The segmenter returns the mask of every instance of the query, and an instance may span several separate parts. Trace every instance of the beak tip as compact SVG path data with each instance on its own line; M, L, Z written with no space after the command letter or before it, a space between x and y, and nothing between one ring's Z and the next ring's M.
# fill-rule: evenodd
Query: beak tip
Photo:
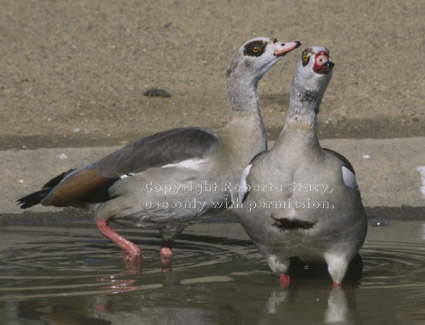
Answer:
M329 61L325 63L324 66L325 66L329 69L332 69L333 68L335 64L333 62Z

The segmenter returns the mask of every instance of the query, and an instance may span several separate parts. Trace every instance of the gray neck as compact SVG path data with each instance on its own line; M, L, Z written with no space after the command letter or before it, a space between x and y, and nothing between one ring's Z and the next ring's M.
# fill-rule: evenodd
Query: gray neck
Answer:
M252 78L248 78L240 75L240 73L236 72L231 74L227 77L226 84L226 91L231 112L238 114L238 113L253 112L259 111L257 86L258 82Z
M266 134L263 122L259 108L257 89L258 80L256 80L251 76L242 75L237 71L232 73L227 73L226 88L231 114L231 118L228 124L222 129L223 133L228 135L231 143L235 143L235 148L239 148L239 156L247 155L247 161L242 162L247 165L254 155L266 149Z
M281 155L281 154L286 155L280 151L299 149L300 153L304 151L310 152L320 148L317 136L317 119L319 108L323 95L324 91L312 91L294 83L291 89L290 98L290 104L284 127L276 142L274 147L276 154Z
M295 85L291 88L290 99L290 103L285 125L286 126L308 130L311 130L311 132L316 132L317 128L317 118L319 111L320 104L323 96L323 92L314 91Z

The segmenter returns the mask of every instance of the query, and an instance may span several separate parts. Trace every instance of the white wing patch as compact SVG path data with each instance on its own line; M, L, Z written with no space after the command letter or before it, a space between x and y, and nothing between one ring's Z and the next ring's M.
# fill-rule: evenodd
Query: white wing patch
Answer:
M121 179L133 176L134 174L135 173L130 173L132 172L125 174L120 176Z
M178 163L165 165L160 168L165 168L176 167L181 168L198 169L201 167L199 166L207 160L204 159L187 159L189 160L185 160Z
M353 188L357 188L358 186L357 184L355 175L347 168L343 166L342 167L342 174L343 180L346 186Z
M425 197L425 166L421 166L417 167L417 169L420 173L421 175L421 192L424 197Z
M248 191L248 188L246 180L247 180L247 176L249 175L252 165L251 164L247 166L242 173L240 180L240 186L238 198L241 204L245 196Z

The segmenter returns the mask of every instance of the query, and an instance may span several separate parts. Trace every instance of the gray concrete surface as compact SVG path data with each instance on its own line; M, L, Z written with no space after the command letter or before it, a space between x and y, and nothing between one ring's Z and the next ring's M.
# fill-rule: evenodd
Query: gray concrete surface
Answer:
M383 138L425 136L424 84L425 66L423 62L425 1L411 0L339 0L284 0L278 1L216 0L212 1L126 0L21 1L1 0L0 6L0 149L28 148L119 145L123 141L178 126L220 127L227 122L228 106L224 90L226 68L237 48L247 40L257 36L275 37L283 41L300 40L303 46L289 54L265 76L259 85L260 103L265 125L279 131L284 122L293 71L303 49L312 45L322 45L329 49L335 65L333 76L321 106L319 120L323 122L319 130L325 138ZM145 97L142 92L153 87L165 89L172 94L170 98Z
M402 208L414 207L425 208L425 137L417 137L413 138L375 139L326 139L321 141L322 146L338 151L348 158L354 166L365 206L369 208L383 207L390 208ZM15 203L16 199L38 189L51 178L62 172L91 162L100 158L119 147L93 147L89 148L64 148L0 151L0 165L2 173L2 185L0 189L0 214L19 214L23 212ZM30 209L31 212L39 212L57 211L60 209L37 206Z
M286 57L263 78L259 85L260 105L269 138L274 140L284 122L293 70L304 48L313 45L323 45L330 49L335 66L332 81L322 102L319 120L319 137L327 139L322 144L346 155L355 166L365 205L375 213L390 208L394 216L425 216L424 182L425 112L423 84L425 69L423 63L425 2L414 0L369 1L293 0L271 1L203 1L198 3L160 0L131 1L125 0L26 1L2 0L0 6L0 165L2 172L0 194L0 218L5 215L24 217L14 203L17 198L37 189L52 177L63 171L95 160L119 146L162 130L184 126L219 127L228 121L228 106L224 90L224 73L233 54L244 41L257 36L269 36L284 40L300 40L304 46ZM172 94L170 98L145 97L142 92L153 87L165 89ZM36 207L27 216L32 219L58 209ZM54 213L56 217L83 216L79 210Z

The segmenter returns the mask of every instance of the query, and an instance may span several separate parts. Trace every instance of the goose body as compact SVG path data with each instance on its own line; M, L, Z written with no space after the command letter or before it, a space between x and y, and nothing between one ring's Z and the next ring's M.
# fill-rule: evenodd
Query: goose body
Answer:
M127 146L93 163L64 173L50 180L41 190L28 195L18 200L22 208L28 208L39 203L48 206L72 206L82 208L91 208L94 212L97 227L101 233L114 242L124 251L124 261L135 261L140 259L141 251L137 246L111 229L109 225L110 221L138 227L159 229L163 242L160 256L167 257L172 255L171 244L179 233L188 225L207 213L211 214L220 211L230 201L230 192L225 188L221 188L223 183L237 183L243 169L255 155L267 148L264 128L258 105L257 84L264 74L286 54L299 46L299 42L282 43L274 39L259 37L246 42L237 52L233 58L226 73L226 90L230 106L231 116L229 123L221 129L210 129L191 127L174 129L158 133ZM202 191L203 186L217 186L214 190Z
M239 202L243 201L243 209L237 209L239 220L268 263L272 271L279 275L282 284L287 285L290 280L287 274L291 257L297 256L305 260L324 260L328 265L328 269L335 286L339 286L343 279L349 263L358 252L364 241L367 229L367 220L356 181L354 169L347 159L340 154L320 146L317 136L317 117L321 100L331 78L333 65L328 50L322 47L311 47L303 52L302 58L296 68L290 95L290 104L285 125L274 145L271 149L258 155L245 170L242 175L239 197Z

